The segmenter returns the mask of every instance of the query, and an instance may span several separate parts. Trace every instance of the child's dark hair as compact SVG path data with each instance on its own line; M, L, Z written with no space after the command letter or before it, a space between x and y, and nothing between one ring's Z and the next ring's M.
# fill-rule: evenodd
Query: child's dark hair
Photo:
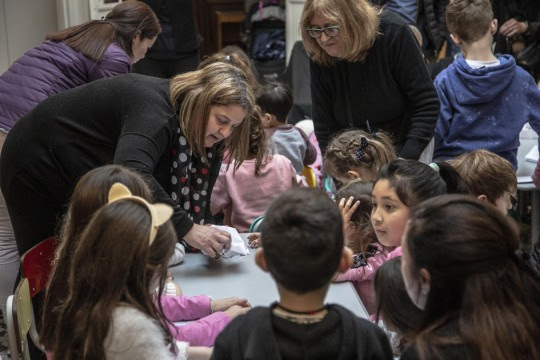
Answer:
M402 203L409 207L413 207L422 201L443 194L454 193L469 194L469 190L464 182L454 168L449 164L445 162L432 163L428 165L415 160L398 159L384 166L379 174L377 181L382 180L388 180L392 188L394 188L398 197Z
M269 82L264 84L256 99L256 103L260 106L263 113L268 113L275 116L278 122L282 123L286 123L288 114L292 107L293 103L293 97L290 88L285 84L277 82Z
M278 197L267 210L264 221L261 226L261 236L264 256L269 270L276 282L288 290L300 294L316 290L328 285L333 275L337 271L344 245L341 215L337 206L324 192L315 189L295 188L287 191Z
M401 352L405 347L420 324L422 311L414 305L407 292L401 270L401 257L397 257L385 262L377 271L374 278L374 285L376 300L376 321L382 320L387 328L391 331L396 332L403 337L403 340L399 345Z
M540 326L540 276L515 253L519 245L519 237L509 221L494 207L471 196L455 195L446 195L430 199L422 203L412 211L404 243L404 256L408 256L406 276L418 277L421 268L426 270L430 277L430 286L420 330L415 339L420 359L434 359L438 347L450 344L464 344L474 352L472 358L483 359L507 359L514 354L521 359L540 359L540 343L538 337ZM452 335L437 330L456 317L458 334Z
M355 233L353 237L348 239L348 244L345 244L356 254L365 252L369 244L377 241L376 235L371 224L372 201L371 196L373 188L373 182L367 182L359 180L355 180L339 189L336 195L336 200L337 204L342 198L346 201L351 197L353 197L355 201L361 201L359 206L351 217L351 221L355 224Z
M394 146L391 139L387 134L380 132L374 134L370 134L362 130L347 130L332 138L332 139L324 155L324 166L326 173L334 179L346 177L347 172L358 168L369 171L376 177L382 166L398 158ZM363 179L366 180L374 180L372 179Z
M255 156L256 161L255 166L255 176L258 176L261 168L267 155L267 145L266 136L264 130L262 126L260 110L257 105L254 109L253 114L250 120L249 141L248 150L250 156Z
M449 2L446 8L446 20L449 31L457 35L465 42L473 42L485 35L489 28L494 16L490 0L454 0Z

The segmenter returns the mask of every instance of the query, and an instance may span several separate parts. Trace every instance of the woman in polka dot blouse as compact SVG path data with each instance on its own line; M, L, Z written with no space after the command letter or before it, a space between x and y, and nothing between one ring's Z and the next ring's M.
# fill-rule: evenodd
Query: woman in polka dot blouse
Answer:
M156 202L167 203L174 207L173 221L179 239L213 257L219 257L223 249L230 247L230 235L207 225L212 222L210 210L211 193L220 168L222 148L226 147L233 158L243 160L247 153L249 121L254 104L253 95L243 73L229 64L216 63L197 71L183 74L170 79L159 79L136 74L129 74L93 82L52 97L44 101L17 123L6 139L0 164L0 182L11 217L20 254L54 233L76 182L88 170L110 163L120 164L137 170L144 176L153 190Z

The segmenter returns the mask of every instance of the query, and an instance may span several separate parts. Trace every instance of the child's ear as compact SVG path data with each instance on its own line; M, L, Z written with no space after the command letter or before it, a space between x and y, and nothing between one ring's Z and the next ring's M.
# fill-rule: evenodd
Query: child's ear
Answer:
M353 253L351 249L347 247L343 247L343 249L340 260L338 270L340 273L344 273L346 271L351 268L353 261Z
M361 179L361 174L359 172L352 170L350 170L346 173L350 176L355 179Z
M261 117L261 121L264 128L270 128L272 125L272 121L273 119L271 114L267 113L263 113Z
M265 259L264 254L263 248L258 248L255 255L255 261L256 263L263 271L268 272L268 267Z
M461 40L458 35L454 34L455 33L450 33L450 36L452 40L457 46L461 46Z
M477 199L481 201L489 202L487 196L483 194L478 196L477 195Z
M493 19L490 25L490 33L491 35L495 35L497 31L498 27L498 21L497 19Z

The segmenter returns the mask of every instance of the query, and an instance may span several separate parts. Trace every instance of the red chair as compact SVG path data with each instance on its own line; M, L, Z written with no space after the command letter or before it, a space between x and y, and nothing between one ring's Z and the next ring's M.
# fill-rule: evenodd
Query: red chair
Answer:
M28 346L27 335L31 338L33 342L40 350L45 351L39 342L39 338L35 323L35 319L32 306L31 299L43 289L46 287L52 268L57 244L57 240L54 236L46 239L27 251L21 258L21 272L22 278L14 294L9 297L7 301L7 314L6 318L9 341L10 352L13 359L19 359L19 355L24 359L30 359L29 355Z

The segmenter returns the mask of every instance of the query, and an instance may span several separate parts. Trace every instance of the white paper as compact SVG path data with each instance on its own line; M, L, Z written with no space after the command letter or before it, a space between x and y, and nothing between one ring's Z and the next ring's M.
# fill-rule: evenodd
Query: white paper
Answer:
M250 254L249 250L245 243L243 239L235 228L227 226L223 226L211 225L220 230L228 232L231 236L231 247L228 251L224 251L221 255L222 258L230 258L236 256L245 256Z
M532 183L532 177L530 176L517 176L517 183L519 184L528 183Z
M525 159L525 161L533 162L535 163L538 161L539 157L539 152L538 145L536 145L526 154Z

